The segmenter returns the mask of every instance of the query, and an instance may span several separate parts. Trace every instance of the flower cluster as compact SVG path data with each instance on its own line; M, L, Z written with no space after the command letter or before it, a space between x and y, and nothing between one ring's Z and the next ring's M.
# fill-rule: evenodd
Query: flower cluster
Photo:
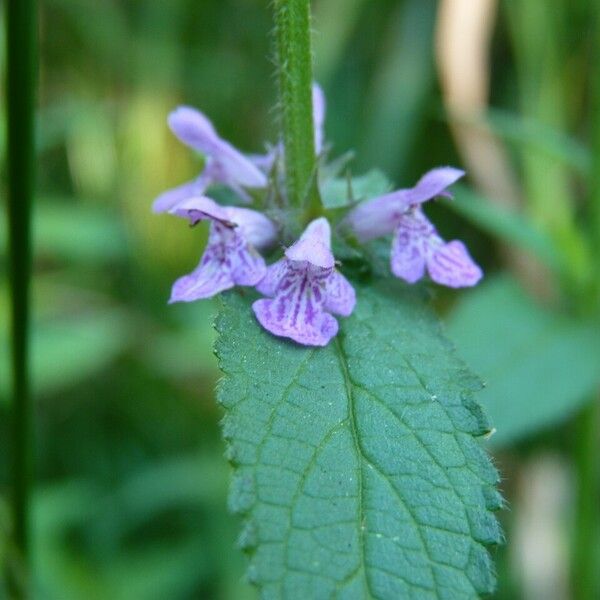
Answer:
M279 240L281 226L263 212L240 206L223 206L209 196L211 185L221 184L234 191L241 203L250 204L254 193L268 187L271 175L281 161L283 147L280 142L263 155L245 155L221 138L205 115L191 107L180 107L169 115L168 124L175 135L185 144L205 155L204 169L196 179L164 193L154 201L154 212L165 212L187 219L192 226L203 220L210 222L208 242L197 269L174 282L170 302L187 302L210 297L235 286L253 286L265 297L254 302L253 311L259 323L272 334L309 346L325 346L338 332L338 322L331 314L347 317L352 313L356 300L354 290L348 280L338 271L331 247L331 225L324 216L310 222L297 241L284 250L283 257L268 266L260 252L274 248ZM472 259L463 243L457 240L445 242L423 212L422 204L436 197L452 197L447 189L465 174L461 170L445 167L428 171L413 188L400 190L361 202L350 210L337 225L336 231L350 240L363 244L377 238L392 235L390 266L392 275L414 284L427 274L435 283L455 288L476 285L483 273ZM322 156L324 149L325 97L316 84L313 88L313 104L316 154Z

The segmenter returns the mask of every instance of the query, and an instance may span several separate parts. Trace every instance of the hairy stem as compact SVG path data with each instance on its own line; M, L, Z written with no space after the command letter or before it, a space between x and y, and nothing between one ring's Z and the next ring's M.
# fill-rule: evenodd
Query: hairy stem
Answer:
M311 85L313 77L312 66L310 19L310 0L274 0L273 4L274 8L276 55L279 90L279 102L281 122L281 132L285 150L285 165L288 200L293 207L307 210L309 214L318 212L320 207L316 177L316 164Z
M29 338L29 285L31 273L31 208L34 191L34 114L37 62L37 11L36 0L10 0L6 3L7 49L7 79L6 83L8 204L11 299L12 398L12 493L14 545L17 553L18 571L27 574L30 554L29 512L32 477L32 433L33 409L29 386L28 342ZM19 585L14 592L15 597L26 597L26 591Z

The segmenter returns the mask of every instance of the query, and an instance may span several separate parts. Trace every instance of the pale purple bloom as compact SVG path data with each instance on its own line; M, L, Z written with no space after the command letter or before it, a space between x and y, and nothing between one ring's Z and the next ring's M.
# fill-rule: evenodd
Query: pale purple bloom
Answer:
M326 111L326 101L324 93L321 87L315 81L312 86L312 94L313 116L314 127L315 147L316 154L320 155L323 149L324 139L324 126Z
M283 258L269 267L266 275L257 286L258 291L270 298L256 301L253 305L254 312L261 325L274 335L289 338L306 346L324 346L338 333L338 322L330 313L346 316L351 314L355 305L355 292L349 282L336 270L334 257L331 251L331 233L328 221L323 217L310 223L298 241L286 250Z
M391 254L391 269L394 275L411 283L418 281L428 272L432 280L440 284L455 288L475 285L482 277L482 270L472 259L463 243L457 240L446 243L438 234L435 228L422 211L421 204L437 196L452 197L446 189L463 176L463 171L449 167L433 169L425 174L414 188L396 191L364 202L349 213L344 222L349 227L360 242L365 242L375 238L394 233Z
M482 272L478 265L472 260L464 244L457 240L446 243L437 233L436 229L426 217L419 207L413 207L401 219L396 229L392 243L391 260L391 269L394 275L410 283L414 283L423 277L426 269L433 281L442 285L455 288L475 285L482 278Z
M167 212L182 202L194 196L201 196L211 184L219 183L230 187L244 200L251 201L244 188L263 188L268 184L264 174L255 164L226 141L220 138L209 119L199 111L190 107L182 106L170 113L167 123L173 132L184 144L205 155L206 161L204 170L197 179L161 194L155 201L153 205L154 212Z
M267 150L266 154L254 154L248 155L248 157L256 167L263 173L270 174L274 166L278 156L283 153L283 144L281 143L275 146L269 144L265 145Z
M264 259L256 250L273 244L276 238L276 229L272 222L260 213L249 209L219 205L205 195L185 200L170 212L189 219L193 225L203 220L211 221L209 236L205 251L197 268L190 274L180 278L173 285L170 302L188 302L213 296L236 285L254 286L265 276L267 269Z

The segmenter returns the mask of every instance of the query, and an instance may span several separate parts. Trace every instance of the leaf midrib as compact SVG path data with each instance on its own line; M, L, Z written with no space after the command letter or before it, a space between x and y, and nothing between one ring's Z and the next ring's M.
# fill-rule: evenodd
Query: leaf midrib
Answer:
M358 496L359 537L360 557L361 567L364 574L363 582L367 598L374 599L370 584L366 562L366 558L364 534L365 529L363 505L364 498L363 491L363 481L362 462L364 457L359 439L354 404L354 400L353 383L350 377L347 364L347 357L342 347L339 337L335 337L335 346L346 389L346 394L348 401L348 410L350 429L359 463L358 462L357 474Z
M335 339L335 346L345 384L348 401L348 407L350 430L354 443L357 456L360 462L368 465L384 480L392 493L405 508L411 516L415 530L420 539L423 551L431 559L428 548L421 529L422 525L416 518L410 505L399 493L389 480L389 476L368 458L367 453L362 446L358 430L354 404L354 388L356 387L360 389L389 412L394 419L402 420L396 413L371 391L356 384L351 377L348 367L348 359L338 335ZM370 588L365 549L363 516L363 484L362 463L358 466L359 504L358 510L360 523L359 536L360 544L361 566L365 576L364 581L365 589L370 599L376 598ZM432 454L427 446L415 432L409 428L410 435L414 437L432 460L443 470L442 466ZM414 374L425 392L430 393L420 375L406 357L402 357L406 365ZM444 472L448 486L447 490L451 490L455 494L462 506L462 501L448 475ZM429 592L437 590L436 578L430 563L429 567L434 587L424 589ZM449 531L455 535L462 535L472 538L472 532L468 535L461 532ZM408 585L415 587L414 583L405 580ZM450 568L457 568L449 564L441 563ZM398 577L397 572L393 575Z
M350 429L353 439L357 456L360 462L366 464L382 478L392 493L405 508L411 517L424 553L430 555L421 529L421 525L417 520L410 505L399 493L390 481L388 475L369 459L366 452L362 446L358 430L354 404L354 388L359 387L353 381L348 368L348 359L339 338L335 338L335 344L345 384L348 403ZM364 518L363 509L363 481L362 464L359 464L357 471L358 475L359 495L359 505L358 509L360 525L359 532L361 563L364 574L364 585L369 599L374 599L369 580L366 557L364 537L365 526L363 522ZM397 415L369 390L363 390L391 413L395 419L399 419ZM429 564L432 581L436 581L433 570ZM425 446L415 433L411 431L411 435L415 436L424 448ZM415 373L421 385L426 389L420 377ZM435 589L435 583L433 588L422 588L429 592ZM414 587L414 583L405 580L408 585ZM397 572L393 575L398 577ZM450 481L450 488L453 489ZM408 365L413 370L412 365Z

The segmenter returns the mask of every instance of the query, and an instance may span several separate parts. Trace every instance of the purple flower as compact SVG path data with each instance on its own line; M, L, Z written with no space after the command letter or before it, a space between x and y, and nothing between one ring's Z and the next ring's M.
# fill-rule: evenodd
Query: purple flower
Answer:
M252 200L243 188L264 188L267 184L266 176L251 161L226 141L220 138L209 119L199 111L190 107L182 106L169 114L168 123L172 131L183 143L206 156L205 168L198 178L161 194L155 201L153 205L154 212L166 212L177 206L181 202L193 197L202 195L211 184L220 183L230 187L243 199L247 201Z
M324 126L326 111L326 101L324 93L321 87L315 81L312 86L312 94L313 116L314 127L315 147L316 154L320 155L323 149L324 139Z
M335 268L335 262L331 249L331 233L328 221L324 217L311 222L298 241L286 250L283 258L269 267L266 276L257 286L258 291L270 298L256 301L253 305L254 312L261 325L274 335L289 338L306 346L325 346L338 332L338 323L331 313L349 317L355 306L355 292L351 285Z
M182 202L170 212L179 216L188 218L193 226L201 220L211 220L209 236L205 251L197 268L190 274L180 278L173 285L170 302L188 302L213 296L236 285L253 286L262 280L267 271L265 262L256 249L270 246L276 239L276 228L269 219L260 213L246 208L220 206L208 197L200 196Z
M459 241L444 242L423 212L420 205L437 196L452 197L446 189L463 176L463 171L449 167L433 169L425 174L413 188L396 191L361 203L346 217L345 223L361 243L372 239L394 233L391 254L391 269L394 275L410 283L414 283L423 277L427 269L432 280L445 286L457 288L475 285L482 277L482 270L472 259L463 243Z

